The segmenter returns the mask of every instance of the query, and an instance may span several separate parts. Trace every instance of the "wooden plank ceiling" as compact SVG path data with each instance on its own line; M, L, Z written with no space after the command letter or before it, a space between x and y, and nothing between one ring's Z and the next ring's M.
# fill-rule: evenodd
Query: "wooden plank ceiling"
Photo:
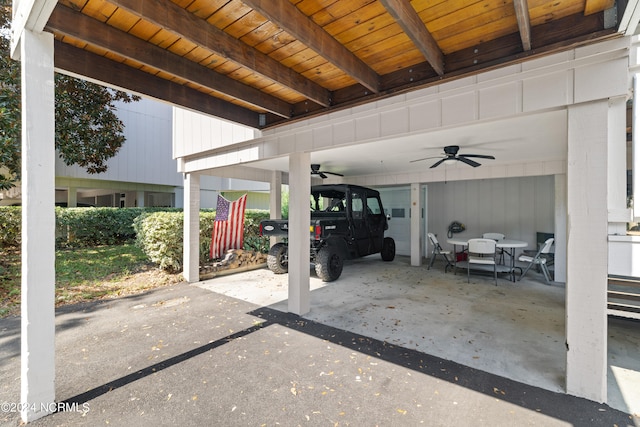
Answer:
M622 16L623 11L615 11L613 0L243 0L60 0L45 28L56 35L55 62L58 70L75 74L257 128L265 128L431 85L499 66L616 36L616 23L604 17Z

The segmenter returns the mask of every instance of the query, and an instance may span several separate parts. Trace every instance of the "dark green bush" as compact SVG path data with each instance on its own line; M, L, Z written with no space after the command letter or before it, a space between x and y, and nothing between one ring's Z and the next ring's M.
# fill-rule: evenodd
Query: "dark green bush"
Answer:
M21 243L21 207L17 206L2 206L0 209L0 248L13 247L18 247Z
M106 245L121 244L135 240L135 231L133 227L133 220L144 212L155 212L161 210L181 211L179 209L165 208L110 208L106 207L94 208L71 208L55 207L56 227L56 248L73 247L88 247ZM17 206L0 207L0 247L19 247L21 240L21 217L22 207Z
M163 208L115 208L109 207L87 208L66 208L56 207L56 247L88 247L106 245L121 244L135 240L136 236L133 225L134 219L143 213L160 211L180 211L179 209Z
M157 212L155 213L146 213L136 218L134 222L134 228L136 232L136 244L142 249L152 262L158 264L160 268L171 271L178 271L182 270L183 250L183 212ZM268 252L268 239L259 236L259 222L263 219L269 219L269 212L260 210L246 210L245 214L244 237L244 249L264 252ZM209 255L212 230L216 212L208 211L200 211L200 244L199 253L200 265L209 261Z
M182 270L183 214L182 209L168 208L65 208L57 207L55 211L56 219L56 244L57 248L68 247L86 247L119 244L135 240L152 262L167 270L178 271ZM0 247L16 247L20 246L21 218L21 207L0 207ZM259 236L259 224L261 220L269 218L269 212L262 210L245 210L245 222L244 249L267 253L269 248L269 240ZM210 245L215 212L211 210L201 210L200 215L200 264L208 262Z

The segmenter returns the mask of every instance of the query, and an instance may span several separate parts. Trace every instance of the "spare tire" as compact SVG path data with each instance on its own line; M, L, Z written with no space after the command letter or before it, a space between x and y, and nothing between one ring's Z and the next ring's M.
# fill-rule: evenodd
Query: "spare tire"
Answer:
M288 246L284 243L279 242L273 245L270 249L267 258L267 265L270 270L276 274L283 274L288 272Z

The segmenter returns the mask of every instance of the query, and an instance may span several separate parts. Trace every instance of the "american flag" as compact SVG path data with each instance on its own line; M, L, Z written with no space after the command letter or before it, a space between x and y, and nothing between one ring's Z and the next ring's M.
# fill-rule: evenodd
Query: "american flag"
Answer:
M231 202L218 194L216 213L212 234L212 241L210 251L210 257L213 259L222 258L225 252L229 249L243 249L244 216L247 196L247 193L235 201Z

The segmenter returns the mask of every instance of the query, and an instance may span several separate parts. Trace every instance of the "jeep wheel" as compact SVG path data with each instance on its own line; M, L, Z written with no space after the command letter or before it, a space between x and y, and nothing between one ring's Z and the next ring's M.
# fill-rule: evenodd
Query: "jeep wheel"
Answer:
M381 252L381 257L383 261L393 261L395 257L395 241L390 237L384 237L383 244Z
M284 243L275 243L270 249L267 258L267 266L273 273L278 274L283 274L288 272L288 246Z
M318 253L316 257L315 270L318 277L324 282L334 281L340 277L343 267L343 261L339 254L335 250L330 247L323 247Z

